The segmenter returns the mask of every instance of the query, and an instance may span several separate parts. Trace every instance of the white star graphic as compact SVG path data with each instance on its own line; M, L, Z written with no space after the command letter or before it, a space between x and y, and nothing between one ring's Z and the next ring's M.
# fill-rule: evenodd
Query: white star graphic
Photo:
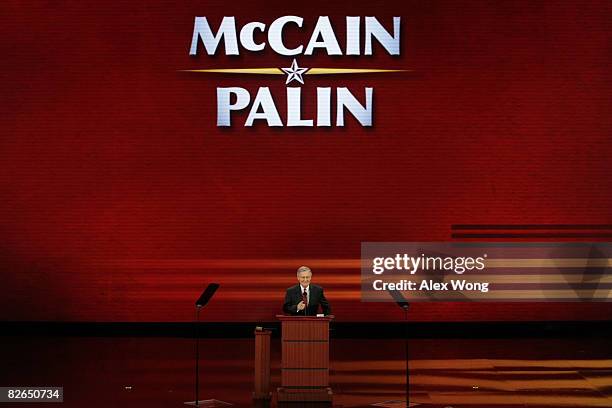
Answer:
M302 74L305 74L308 70L308 68L300 68L297 63L296 59L294 58L290 68L282 68L280 69L288 75L286 82L287 85L294 80L296 80L302 84L304 84L303 77L302 79Z

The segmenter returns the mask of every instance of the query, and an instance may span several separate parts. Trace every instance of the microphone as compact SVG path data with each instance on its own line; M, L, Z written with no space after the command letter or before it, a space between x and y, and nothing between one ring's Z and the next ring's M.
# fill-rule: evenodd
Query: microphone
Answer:
M304 309L304 316L307 316L307 311L308 305L307 294L305 295L303 291L302 293L302 303L303 301L305 306Z
M210 300L220 285L216 283L212 283L207 286L207 287L202 293L196 302L195 301L196 308L200 309L204 307Z

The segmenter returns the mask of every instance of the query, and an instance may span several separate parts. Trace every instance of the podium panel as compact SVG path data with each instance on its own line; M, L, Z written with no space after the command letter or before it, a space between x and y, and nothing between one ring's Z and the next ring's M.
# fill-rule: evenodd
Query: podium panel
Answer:
M282 322L282 344L281 385L278 389L278 402L298 402L302 401L319 402L332 402L332 391L329 385L329 323L334 316L317 317L307 316L288 316L280 315L276 317Z
M312 369L320 369L328 367L329 358L328 353L328 343L296 342L284 342L282 349L282 363L281 368L284 369L307 368Z
M316 340L325 341L329 341L329 320L312 320L315 319L326 319L324 318L318 318L297 316L291 318L302 319L297 321L291 320L282 320L282 335L283 341L312 341Z

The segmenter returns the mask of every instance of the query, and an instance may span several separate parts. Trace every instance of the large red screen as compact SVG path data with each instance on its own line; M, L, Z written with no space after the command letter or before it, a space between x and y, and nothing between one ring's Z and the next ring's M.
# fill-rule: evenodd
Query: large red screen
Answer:
M207 319L219 321L271 321L280 310L285 288L295 283L295 268L305 263L314 268L313 282L323 285L339 321L397 320L403 317L394 305L360 303L359 270L350 260L359 259L361 241L445 241L452 240L452 224L611 224L612 84L610 79L612 2L604 1L548 1L280 2L239 2L38 2L4 1L0 6L4 20L0 29L2 117L0 192L2 289L0 320L186 321L192 318L193 303L207 282L220 282L221 288L207 310ZM287 43L305 44L319 15L329 16L343 45L345 16L375 16L391 31L393 16L401 16L401 55L392 57L379 47L373 56L296 56L304 67L400 69L405 73L307 76L302 88L304 116L316 112L316 87L347 87L362 99L364 87L374 87L374 126L365 128L349 115L345 128L270 128L263 123L244 128L245 114L235 114L232 128L216 127L216 87L240 86L254 94L259 86L270 86L284 118L285 76L187 73L188 69L289 67L293 59L270 51L242 53L238 56L188 56L195 16L206 16L215 28L224 16L235 16L240 25L256 20L268 24L284 14L304 17L304 28L287 30ZM435 303L414 305L414 320L485 320L606 319L612 311L610 304L481 304Z

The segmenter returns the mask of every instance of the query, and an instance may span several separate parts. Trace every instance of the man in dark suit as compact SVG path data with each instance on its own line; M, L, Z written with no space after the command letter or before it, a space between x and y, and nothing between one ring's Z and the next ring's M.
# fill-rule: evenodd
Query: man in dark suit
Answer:
M283 309L284 313L294 315L316 316L320 304L323 314L327 315L331 314L331 308L327 300L324 295L322 287L316 285L310 284L312 277L312 271L306 266L301 266L297 271L297 277L299 284L291 287L287 289Z

